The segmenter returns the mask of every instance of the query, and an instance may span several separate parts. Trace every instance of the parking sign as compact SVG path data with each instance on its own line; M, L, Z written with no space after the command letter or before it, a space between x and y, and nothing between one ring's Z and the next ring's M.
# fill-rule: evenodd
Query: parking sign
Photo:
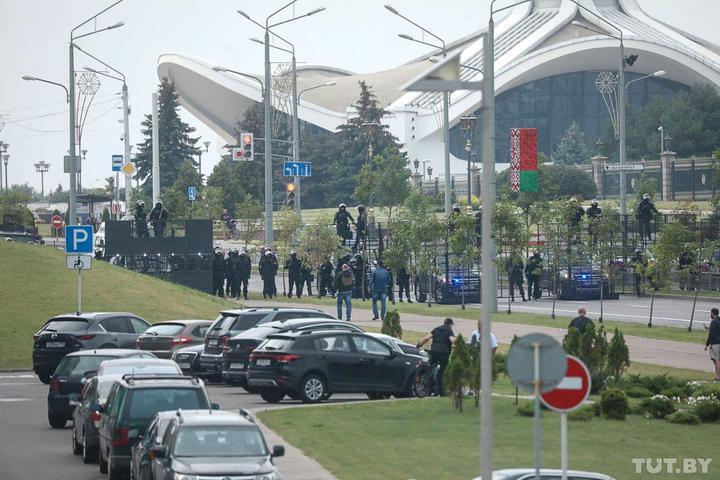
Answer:
M191 202L196 200L196 196L197 190L196 192L196 187L192 186L189 186L187 189L187 196L189 201L191 201Z
M113 172L117 172L121 171L123 164L123 155L112 155L112 170Z
M65 252L68 254L93 254L93 226L69 225L65 227L65 235L66 239L65 246Z

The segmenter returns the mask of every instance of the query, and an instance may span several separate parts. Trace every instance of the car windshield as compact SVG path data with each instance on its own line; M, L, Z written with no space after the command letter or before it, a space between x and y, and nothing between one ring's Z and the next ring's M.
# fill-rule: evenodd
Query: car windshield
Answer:
M157 412L169 410L184 409L208 409L209 405L206 398L201 389L197 388L177 387L163 387L161 388L143 388L133 389L130 394L129 398L126 402L123 417L129 420L149 420L153 418Z
M97 387L97 398L100 400L105 400L107 397L113 384L115 383L115 380L122 377L118 376L111 379L103 380L105 379L99 379Z
M185 325L179 324L164 324L160 325L155 325L148 328L144 333L147 335L169 336L173 336L183 331Z
M180 429L176 438L174 449L175 457L211 457L258 456L268 455L261 433L256 426L198 426L196 427L185 427Z
M145 364L139 363L137 364L118 364L120 365L107 364L101 365L98 371L98 375L113 375L136 374L183 374L176 364Z
M55 376L82 376L87 372L93 372L97 371L101 362L115 358L111 356L89 355L86 356L79 355L73 356L65 357L58 366L55 372Z
M58 333L74 332L87 330L88 326L88 322L83 319L57 319L49 321L43 328L43 331L60 332Z

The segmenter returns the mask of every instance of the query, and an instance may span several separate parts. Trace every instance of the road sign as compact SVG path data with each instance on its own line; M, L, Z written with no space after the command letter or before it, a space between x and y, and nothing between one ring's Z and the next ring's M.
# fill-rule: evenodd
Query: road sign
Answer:
M123 155L112 155L112 171L114 172L118 172L122 170L123 162Z
M58 230L62 227L64 222L63 221L62 217L59 215L54 215L51 219L51 225L54 229Z
M554 390L541 394L541 400L547 407L560 412L569 412L581 406L588 397L591 389L591 379L589 371L583 362L579 359L570 355L566 355L567 369L565 376Z
M196 187L192 186L190 186L187 188L187 192L188 200L192 202L193 201L195 201L196 197Z
M299 162L286 161L284 164L284 176L291 177L289 176L310 177L311 175L311 162Z
M66 236L65 251L68 254L93 254L93 226L69 225L65 227L65 238Z
M63 158L63 161L64 173L70 173L70 156L66 154ZM76 169L77 173L82 171L82 160L80 155L76 155L75 157Z
M92 262L92 255L66 255L66 263L67 269L72 270L91 270Z
M233 147L232 150L232 159L235 161L252 161L254 157L245 157L242 147Z
M565 353L558 341L548 335L539 333L532 333L519 338L511 347L507 360L507 370L509 375L519 387L532 392L535 391L535 379L536 346L538 351L537 356L539 367L539 392L546 392L554 389L565 376L567 366Z
M134 163L133 162L129 162L127 163L121 167L122 172L125 173L126 176L130 177L134 176L137 171L137 169Z
M606 164L603 169L607 172L633 171L641 171L645 168L643 164L624 164L626 165L612 164L613 165Z

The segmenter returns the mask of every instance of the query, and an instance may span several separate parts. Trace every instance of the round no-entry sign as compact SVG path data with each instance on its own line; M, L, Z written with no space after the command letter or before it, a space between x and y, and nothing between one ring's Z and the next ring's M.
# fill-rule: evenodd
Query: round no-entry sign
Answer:
M589 371L583 362L576 357L567 354L567 370L564 378L556 388L548 392L541 394L541 401L549 408L561 412L569 412L581 406L588 397L591 389L591 380Z
M58 215L54 215L51 219L51 225L54 229L58 230L62 227L64 222L63 221L62 217Z

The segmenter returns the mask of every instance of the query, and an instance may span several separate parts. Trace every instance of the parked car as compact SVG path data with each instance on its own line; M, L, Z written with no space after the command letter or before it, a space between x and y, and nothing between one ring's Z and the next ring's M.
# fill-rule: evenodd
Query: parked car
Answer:
M246 330L230 338L223 347L223 357L222 370L223 380L231 385L240 386L251 392L255 392L247 384L248 361L251 353L256 348L270 335L290 331L308 331L320 329L327 330L346 330L363 332L362 328L350 322L320 317L322 318L303 318L288 320L284 322L278 321L269 322Z
M492 480L535 480L536 478L534 469L526 468L524 469L506 469L493 472ZM615 480L611 477L603 474L580 471L568 470L567 475L568 480ZM541 469L541 480L559 480L563 477L561 470L551 469ZM482 477L477 477L473 480L482 480Z
M131 447L130 472L130 480L149 480L151 475L150 468L151 461L149 453L151 448L161 443L163 437L170 420L177 415L177 411L163 411L157 413L140 440Z
M269 336L250 356L248 383L250 387L258 388L263 399L271 403L279 402L287 395L307 403L318 403L328 394L357 392L391 394L399 396L413 396L417 366L417 357L401 353L366 333L335 331L292 331Z
M124 375L120 380L116 380L110 391L105 407L93 405L92 410L102 414L99 430L99 461L100 473L107 474L109 479L115 479L129 469L131 446L144 434L147 427L159 411L182 409L209 409L218 407L211 403L202 381L194 377L164 376L140 376Z
M173 353L171 359L176 362L184 374L186 375L202 377L207 377L207 372L200 366L200 355L204 348L204 344L181 348Z
M131 313L119 312L99 312L97 313L67 314L57 316L47 321L43 327L33 336L33 369L43 383L48 384L51 376L64 356L71 352L88 349L107 348L135 348L136 338L151 325L143 319Z
M455 254L447 253L436 257L436 273L419 272L415 280L415 295L418 302L425 302L431 293L436 303L445 304L458 304L463 302L468 303L481 301L481 273L477 264L466 266L456 265Z
M84 384L89 376L94 376L98 369L101 362L108 360L119 358L136 357L155 358L151 353L124 349L98 349L71 353L62 359L50 380L47 400L48 410L48 422L53 429L63 428L67 420L72 418L74 408Z
M137 338L136 343L137 348L141 350L149 350L159 358L171 358L173 352L183 347L200 344L204 342L205 335L213 321L205 320L176 320L156 323L151 326L141 335Z
M72 441L72 450L74 454L82 456L83 463L91 463L97 460L98 444L98 427L102 416L96 411L92 411L91 407L95 404L104 405L108 394L116 379L120 379L123 375L105 375L90 378L84 385L73 412Z
M133 375L145 375L149 374L160 375L171 375L176 374L182 376L183 372L174 361L166 359L142 359L133 358L129 359L119 359L103 361L100 365L97 372L97 376L114 375L123 375L128 374Z
M330 315L315 309L308 309L288 307L260 307L222 311L208 331L205 338L205 348L201 354L200 361L201 366L208 378L217 381L222 381L222 359L223 347L231 337L254 326L276 321L286 321L290 319L316 317L335 318Z
M540 287L551 293L557 291L558 298L564 300L576 300L599 299L601 295L601 285L603 298L607 300L612 299L618 299L619 295L615 291L614 284L609 279L591 259L578 255L570 264L561 266L558 270L553 268L552 261L548 262L540 279Z
M179 479L252 479L273 480L282 478L272 459L284 455L284 446L275 446L269 451L264 436L251 415L242 409L240 413L225 411L184 411L177 411L176 416L171 419L161 443L152 447L152 480Z

